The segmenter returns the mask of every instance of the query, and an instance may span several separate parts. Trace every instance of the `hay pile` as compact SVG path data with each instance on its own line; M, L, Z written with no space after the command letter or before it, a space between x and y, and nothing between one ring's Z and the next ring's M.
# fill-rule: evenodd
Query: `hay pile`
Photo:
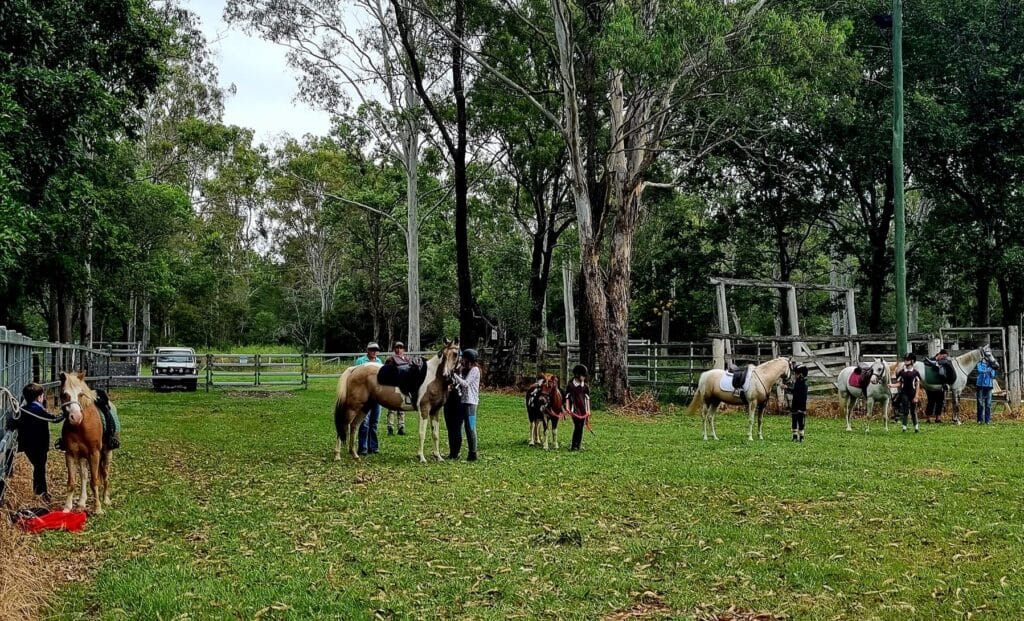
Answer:
M648 389L631 394L624 405L611 407L611 413L619 416L636 417L645 417L657 414L660 410L660 406L656 394Z
M56 587L57 572L55 563L37 551L36 536L21 532L11 522L11 515L20 508L38 506L41 502L32 494L31 477L31 466L23 455L18 454L13 476L9 480L3 506L0 510L0 619L30 619L40 617L47 602ZM48 469L48 483L51 493L65 488L59 480L51 459Z

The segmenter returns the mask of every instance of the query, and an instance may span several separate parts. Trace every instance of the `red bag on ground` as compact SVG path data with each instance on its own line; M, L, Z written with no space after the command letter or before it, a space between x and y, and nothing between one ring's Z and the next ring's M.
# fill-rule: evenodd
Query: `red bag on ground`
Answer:
M79 532L83 530L86 520L86 513L83 511L76 512L54 511L41 516L35 517L25 520L19 521L19 527L28 532L33 533L38 533L47 530L66 530L72 532Z

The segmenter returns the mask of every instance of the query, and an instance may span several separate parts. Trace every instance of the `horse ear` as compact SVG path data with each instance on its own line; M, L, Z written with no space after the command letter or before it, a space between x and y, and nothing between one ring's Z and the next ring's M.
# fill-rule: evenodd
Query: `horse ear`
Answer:
M79 379L84 381L85 379L85 372L80 370L76 374Z
M458 346L460 345L460 340L457 336L452 342L453 345Z
M62 384L65 383L67 377L65 372L60 372L59 377L60 381Z
M444 338L443 341L444 346L447 347L451 345L451 341L448 338Z

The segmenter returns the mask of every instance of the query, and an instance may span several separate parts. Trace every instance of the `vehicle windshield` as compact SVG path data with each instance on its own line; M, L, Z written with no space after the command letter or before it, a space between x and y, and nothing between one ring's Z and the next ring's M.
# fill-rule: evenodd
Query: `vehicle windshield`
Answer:
M194 363L194 357L186 354L162 354L157 357L157 362L164 363L186 364L190 364Z

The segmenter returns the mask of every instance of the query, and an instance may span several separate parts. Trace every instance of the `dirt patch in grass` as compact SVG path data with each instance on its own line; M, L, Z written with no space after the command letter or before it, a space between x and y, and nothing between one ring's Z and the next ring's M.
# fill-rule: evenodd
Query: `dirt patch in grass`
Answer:
M229 391L224 393L226 396L234 398L276 398L274 397L286 398L293 397L294 393L286 391L252 390L246 390L242 391Z
M925 468L916 470L916 474L931 478L950 478L954 476L954 473L948 470L937 468Z
M674 617L678 617L671 608L665 603L660 595L652 591L646 591L638 596L638 602L628 608L616 611L604 617L602 621L627 621L633 619L662 619Z
M694 618L698 621L783 621L791 618L783 613L775 613L764 611L756 611L739 607L732 606L723 611L713 608L698 608L695 612Z

